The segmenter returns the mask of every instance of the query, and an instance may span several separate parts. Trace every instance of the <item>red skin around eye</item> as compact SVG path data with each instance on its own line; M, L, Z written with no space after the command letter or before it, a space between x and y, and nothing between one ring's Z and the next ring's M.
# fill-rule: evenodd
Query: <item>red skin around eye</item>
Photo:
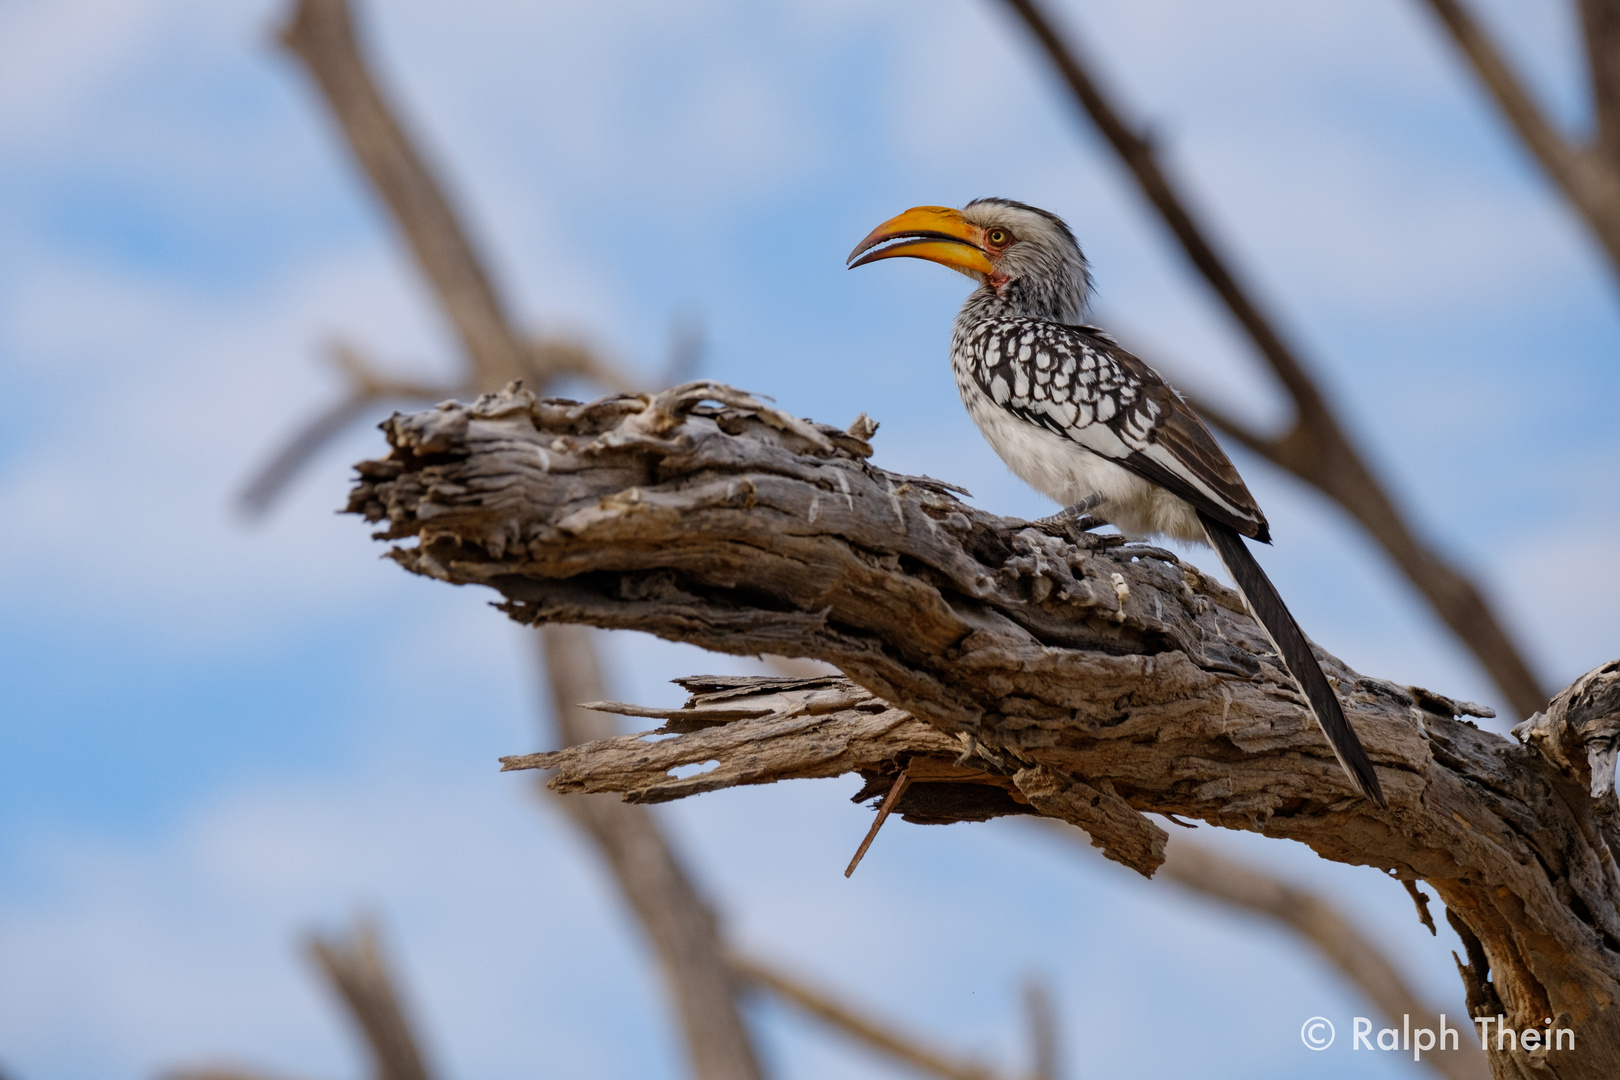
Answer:
M1000 257L1014 241L1009 234L1002 234L1006 237L1001 244L997 244L990 239L990 230L985 230L982 240L982 246L993 264L999 263ZM989 284L998 294L1009 279L998 271L990 277Z

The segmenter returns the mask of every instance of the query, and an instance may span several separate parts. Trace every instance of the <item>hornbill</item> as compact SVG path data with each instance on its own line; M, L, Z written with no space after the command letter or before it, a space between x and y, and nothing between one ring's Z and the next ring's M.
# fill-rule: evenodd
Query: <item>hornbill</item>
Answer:
M1245 544L1244 537L1269 544L1268 523L1236 470L1198 416L1155 371L1098 329L1082 322L1091 287L1090 268L1070 228L1055 214L1012 200L986 197L961 208L915 207L880 225L856 246L849 258L851 268L890 257L918 257L958 270L979 283L956 317L951 343L952 370L967 410L989 443L1015 474L1068 509L1051 521L1090 512L1132 536L1160 535L1213 547L1308 701L1340 764L1357 789L1381 806L1388 806L1372 764L1295 620Z

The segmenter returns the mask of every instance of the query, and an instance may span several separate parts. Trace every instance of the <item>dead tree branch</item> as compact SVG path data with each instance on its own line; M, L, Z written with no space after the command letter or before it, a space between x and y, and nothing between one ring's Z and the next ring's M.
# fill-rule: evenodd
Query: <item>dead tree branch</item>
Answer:
M1605 251L1614 272L1620 275L1620 14L1612 0L1579 0L1587 47L1596 128L1590 144L1584 145L1565 136L1544 113L1498 46L1462 0L1425 0L1457 49L1524 144L1587 225Z
M281 43L299 59L320 88L356 160L387 207L451 321L478 385L493 386L532 375L525 345L511 330L506 311L436 177L389 107L359 52L347 0L301 0L281 35Z
M1197 404L1201 415L1244 446L1320 490L1352 515L1373 537L1447 625L1472 652L1520 716L1544 707L1547 695L1478 587L1429 544L1421 540L1350 440L1295 344L1291 343L1217 245L1159 161L1152 141L1132 130L1079 53L1064 40L1037 0L1004 0L1034 36L1081 107L1119 157L1192 263L1243 329L1292 400L1295 414L1291 427L1282 435L1266 435L1203 401Z
M422 1058L373 928L363 923L348 940L312 941L311 950L322 973L338 993L377 1065L375 1080L415 1076ZM815 988L765 960L731 952L724 957L729 980L741 988L762 991L786 1005L815 1017L843 1036L897 1062L943 1080L996 1080L1011 1076L931 1048L923 1040L872 1020L870 1009L848 1006L837 994ZM643 828L623 828L621 823L645 815L645 811L604 795L561 800L566 810L586 805L587 829L611 834L603 850L645 856L651 865L631 871L652 882L667 871L664 849L636 851ZM229 1065L212 1065L168 1071L163 1080L289 1080L263 1071ZM575 737L611 735L611 726L601 714L578 713L572 704ZM555 654L567 655L567 636L587 633L576 626L547 626ZM654 930L682 919L678 916L643 919ZM594 652L588 649L572 656L593 664ZM573 689L586 689L594 677L588 672ZM1055 1073L1038 1073L1030 1080L1055 1080ZM655 888L638 895L651 900L659 896ZM712 1064L701 1075L724 1075Z
M347 0L300 0L280 37L284 46L299 59L320 90L355 159L389 212L456 334L469 369L464 388L483 393L520 377L536 388L561 375L582 376L609 390L630 391L634 381L595 351L566 339L527 340L516 328L445 189L380 90L360 50Z
M786 974L774 966L740 954L731 957L732 969L742 982L768 992L777 999L821 1021L839 1034L907 1067L944 1080L996 1080L1001 1074L982 1064L952 1057L931 1048L920 1038L903 1033L895 1025L873 1022L870 1009L852 1007L835 995Z
M1615 0L1579 0L1586 50L1595 124L1591 148L1613 168L1620 164L1620 3Z
M1060 537L968 507L939 482L888 474L867 464L868 444L837 429L792 418L726 386L693 383L654 396L615 397L584 405L510 392L389 421L390 456L362 464L349 509L383 525L397 562L415 573L498 589L514 620L633 628L727 652L810 656L836 664L853 682L700 686L730 721L695 710L665 729L679 737L646 744L634 736L507 763L557 769L557 789L626 792L630 801L653 802L727 785L853 771L867 775L869 798L904 768L915 780L895 811L915 820L946 822L1030 811L1078 823L1108 855L1147 874L1163 861L1164 833L1141 812L1167 813L1305 842L1324 857L1427 882L1479 940L1509 1023L1539 1029L1545 1016L1580 1033L1575 1052L1491 1051L1497 1076L1610 1077L1620 1068L1620 880L1613 787L1594 797L1591 744L1614 738L1608 709L1620 664L1596 673L1555 699L1524 746L1453 718L1478 708L1360 674L1319 653L1380 773L1390 809L1355 798L1298 694L1234 594L1165 551L1094 536ZM686 780L668 776L670 765L714 759L718 767Z
M348 938L314 936L309 943L310 954L348 1010L351 1019L364 1040L372 1056L375 1080L430 1080L433 1074L428 1070L410 1022L404 1012L373 927L362 922Z

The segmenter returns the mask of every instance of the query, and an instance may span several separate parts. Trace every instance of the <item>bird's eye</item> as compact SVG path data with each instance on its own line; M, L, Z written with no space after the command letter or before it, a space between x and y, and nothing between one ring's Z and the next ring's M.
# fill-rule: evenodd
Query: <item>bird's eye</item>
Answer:
M1007 230L1000 228L992 228L987 232L986 237L988 243L993 247L999 248L1004 247L1010 243L1012 239L1011 235Z

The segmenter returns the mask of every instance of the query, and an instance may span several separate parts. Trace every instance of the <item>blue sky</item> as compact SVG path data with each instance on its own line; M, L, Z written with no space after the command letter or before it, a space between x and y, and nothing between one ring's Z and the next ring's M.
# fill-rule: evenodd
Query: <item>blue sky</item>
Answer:
M308 1078L357 1076L363 1063L295 949L307 929L378 912L446 1077L677 1077L681 1070L654 974L593 860L523 778L496 774L493 759L542 743L527 639L474 593L406 577L341 506L350 464L383 448L364 424L322 454L267 523L249 528L231 512L232 494L283 435L338 390L320 350L338 337L412 373L450 371L454 346L298 71L268 44L283 4L178 0L0 0L0 855L0 1064L25 1080L146 1075L176 1065L229 1059ZM1007 474L960 410L943 354L962 279L917 262L844 272L843 255L873 224L906 207L1002 193L1064 213L1084 241L1100 282L1097 315L1188 388L1273 424L1283 405L1231 327L997 6L988 2L401 2L362 10L385 81L438 162L525 326L580 334L645 373L661 366L673 325L696 318L709 340L702 373L770 394L796 413L842 424L863 410L880 419L878 463L965 483L988 509L1033 516L1049 508ZM1415 2L1091 0L1062 5L1135 115L1150 120L1199 205L1342 403L1346 422L1425 532L1475 572L1552 686L1620 653L1616 282L1581 229L1519 152ZM1021 1055L1018 985L1032 971L1053 981L1072 1062L1087 1075L1402 1076L1410 1065L1300 1047L1297 1027L1311 1013L1345 1018L1367 1009L1277 931L1212 910L1011 824L888 828L852 882L838 873L870 819L845 780L719 794L668 808L667 822L741 940L988 1057ZM1266 562L1312 636L1362 670L1489 702L1494 691L1338 510L1259 461L1234 454L1274 524ZM1287 845L1204 830L1201 837L1329 890L1385 941L1434 1001L1462 1006L1444 939L1428 939L1398 885ZM1579 47L1564 7L1497 0L1487 12L1559 121L1581 126ZM620 698L671 702L671 676L749 666L631 635L607 639ZM769 1007L754 1014L779 1077L895 1075Z

